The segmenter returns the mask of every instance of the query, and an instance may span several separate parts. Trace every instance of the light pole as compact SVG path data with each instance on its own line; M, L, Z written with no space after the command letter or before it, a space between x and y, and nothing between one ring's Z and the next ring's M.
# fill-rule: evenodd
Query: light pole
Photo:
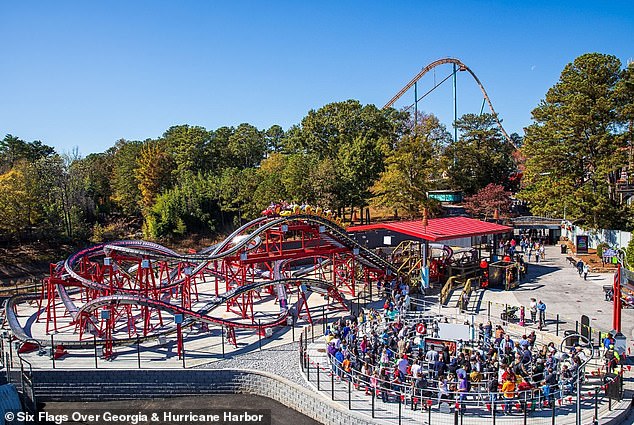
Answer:
M427 263L427 250L428 252L427 240L423 237L421 237L421 287L425 290L429 288L429 267ZM426 206L423 210L423 217L421 223L423 227L423 236L425 236L426 230L427 225L428 227L428 214Z

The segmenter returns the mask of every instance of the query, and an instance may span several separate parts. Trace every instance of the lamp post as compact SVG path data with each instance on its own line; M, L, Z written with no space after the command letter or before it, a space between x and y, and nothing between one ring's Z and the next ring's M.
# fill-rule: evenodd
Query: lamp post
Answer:
M493 238L493 254L491 260L493 262L497 261L498 249L498 243L496 235L494 235ZM494 211L493 215L493 219L496 225L497 223L498 225L499 217L499 210L497 207Z
M429 288L429 267L427 263L427 253L428 249L427 240L423 237L421 240L421 285L425 290ZM426 206L423 210L423 217L421 223L423 227L423 234L427 233L426 232L426 228L428 225L428 212Z

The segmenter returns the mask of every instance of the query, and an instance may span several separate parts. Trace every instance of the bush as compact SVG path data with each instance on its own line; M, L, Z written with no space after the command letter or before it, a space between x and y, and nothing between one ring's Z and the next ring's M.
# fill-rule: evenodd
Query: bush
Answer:
M603 242L597 245L597 256L601 258L602 256L603 258L603 253L606 249L610 248L609 244Z
M634 238L632 238L629 242L627 247L626 250L626 264L629 270L630 268L634 266Z

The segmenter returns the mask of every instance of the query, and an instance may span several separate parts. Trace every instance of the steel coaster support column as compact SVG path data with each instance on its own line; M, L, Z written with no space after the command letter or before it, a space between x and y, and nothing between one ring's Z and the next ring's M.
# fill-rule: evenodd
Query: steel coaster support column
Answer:
M354 263L352 260L353 257L346 258L343 254L333 254L333 284L338 290L345 285L352 296L355 296L354 279L355 270L354 269Z
M113 334L115 322L114 319L114 306L112 305L108 307L109 315L106 321L104 340L106 342L104 343L103 356L108 359L113 357Z
M162 286L164 281L165 281L165 286L167 286L171 284L171 271L169 267L165 261L160 261L159 264L159 271L158 276L159 282L160 282ZM178 277L180 277L180 271L181 263L179 263L178 268Z
M36 318L36 322L39 322L39 319L42 311L42 307L44 300L46 297L48 289L48 281L51 275L52 276L54 272L52 265L53 266L51 263L49 266L50 271L49 276L49 278L44 278L42 281L42 284L40 288L40 295L39 295L37 304L38 306Z
M417 125L418 104L417 86L417 82L415 82L414 85L414 127L418 126Z
M192 285L190 289L190 308L191 306L191 291L193 288L193 292L196 302L200 301L199 300L199 295L197 285L198 287L198 276L192 276L192 280L191 285Z
M253 292L255 291L249 291L248 294L248 301L250 308L251 320L253 324L255 321L254 311L253 304Z
M346 304L345 305L345 301L339 292L335 288L331 288L329 289L328 290L328 295L331 301L330 305L334 305L333 301L339 303L345 310L349 310Z
M301 313L303 309L305 309L308 322L312 325L313 321L311 316L307 300L305 293L304 285L300 285L298 288L298 297L297 318L301 317Z
M219 295L218 280L218 272L219 274L218 267L218 262L216 259L214 262L214 268L215 274L214 272L215 288L215 296L217 296Z
M181 286L181 306L184 308L191 309L191 281L192 279L191 274L186 274L185 278Z
M458 142L457 141L457 127L455 123L456 123L457 119L457 68L455 62L453 65L453 101L454 123L454 143ZM454 165L456 160L455 155L454 156Z
M51 331L50 326L52 321L54 331L57 332L57 316L55 303L56 293L57 293L56 284L57 279L54 279L52 276L47 279L47 295L46 318L46 331L48 335Z
M354 252L347 260L345 264L346 266L346 275L347 279L346 280L347 286L351 293L352 297L356 297L356 269L355 267Z
M134 334L138 335L138 333L133 313L132 312L132 306L130 305L125 305L125 314L127 322L128 336L130 339Z

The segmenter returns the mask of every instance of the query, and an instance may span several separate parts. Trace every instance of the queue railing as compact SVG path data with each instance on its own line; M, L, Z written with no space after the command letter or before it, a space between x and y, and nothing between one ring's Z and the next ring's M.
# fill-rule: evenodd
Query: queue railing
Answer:
M507 414L530 425L555 424L556 418L569 415L575 415L577 402L581 405L580 412L587 419L599 418L602 406L608 405L608 413L612 408L612 400L623 398L623 371L613 376L606 376L602 384L585 385L580 401L575 395L574 378L561 381L549 391L545 392L543 387L534 387L528 390L516 392L512 398L505 398L499 391L496 395L486 389L486 377L480 382L474 382L471 389L464 396L454 390L445 392L437 390L438 381L428 380L431 387L418 388L410 377L405 383L396 383L371 375L362 373L357 367L344 368L340 362L328 355L311 353L308 345L321 338L322 331L315 335L314 325L305 329L300 336L300 361L304 375L318 390L323 392L333 400L347 404L348 409L367 413L373 418L401 423L413 421L417 423L451 424L488 423L494 424ZM619 389L618 396L614 397L615 388ZM586 371L582 370L583 381L586 377ZM361 364L358 358L352 364Z

